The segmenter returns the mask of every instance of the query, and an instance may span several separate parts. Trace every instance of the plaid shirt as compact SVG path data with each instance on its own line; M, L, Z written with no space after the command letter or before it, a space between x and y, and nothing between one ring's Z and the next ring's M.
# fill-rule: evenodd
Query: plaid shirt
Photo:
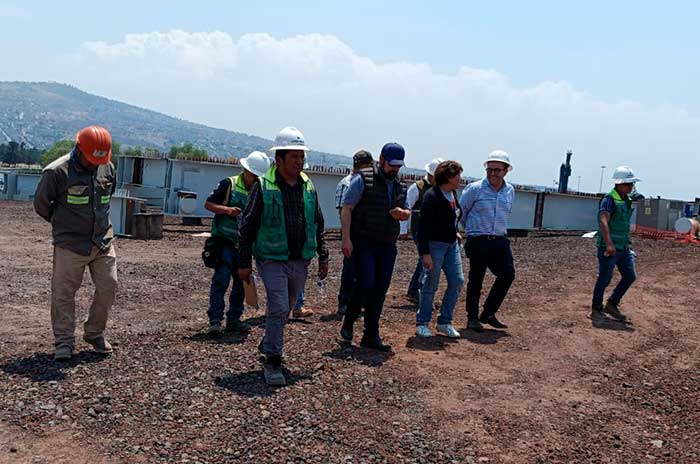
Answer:
M300 178L294 187L287 184L276 170L276 182L280 189L282 195L286 234L290 254L289 259L293 260L302 259L302 249L306 238L303 192L303 183ZM239 268L247 269L252 267L252 246L256 239L260 228L263 206L261 182L257 180L250 192L247 204L241 216L240 229L239 258ZM324 218L317 199L316 211L317 237L317 251L320 262L327 262L329 254L325 244L324 223Z

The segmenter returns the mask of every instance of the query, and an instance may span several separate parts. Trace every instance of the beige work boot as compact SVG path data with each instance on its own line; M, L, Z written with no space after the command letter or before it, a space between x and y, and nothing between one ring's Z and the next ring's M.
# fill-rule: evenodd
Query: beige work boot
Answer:
M292 316L295 318L304 318L312 316L314 314L314 310L308 309L304 307L299 307L301 308L295 309L292 312Z
M104 336L97 336L99 337L90 338L84 337L84 341L92 346L94 351L101 354L111 354L113 351L111 344L106 340Z

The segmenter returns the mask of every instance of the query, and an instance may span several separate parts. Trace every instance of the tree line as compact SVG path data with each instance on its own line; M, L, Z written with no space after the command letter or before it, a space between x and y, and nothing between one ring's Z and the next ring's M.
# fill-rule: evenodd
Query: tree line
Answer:
M59 140L49 148L44 150L26 146L24 142L20 143L12 141L0 144L0 163L13 165L18 164L39 165L44 167L56 159L71 151L75 145L75 140ZM182 145L173 145L168 152L169 157L175 159L188 159L205 160L209 158L206 150L194 147L190 142ZM160 149L136 147L126 147L122 153L126 156L152 156L160 154ZM121 145L113 140L112 149L113 156L122 154Z

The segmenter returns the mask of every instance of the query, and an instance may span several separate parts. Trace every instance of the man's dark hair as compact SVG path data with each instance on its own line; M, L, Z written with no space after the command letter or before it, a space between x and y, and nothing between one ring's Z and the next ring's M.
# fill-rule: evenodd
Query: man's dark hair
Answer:
M463 171L461 164L455 161L448 160L440 163L435 170L434 175L435 184L439 186L443 185L448 183L450 179L457 175L460 175Z

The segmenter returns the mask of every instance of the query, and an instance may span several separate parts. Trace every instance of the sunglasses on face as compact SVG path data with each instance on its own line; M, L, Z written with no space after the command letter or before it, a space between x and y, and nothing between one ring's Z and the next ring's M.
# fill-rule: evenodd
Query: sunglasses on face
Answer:
M504 172L507 170L500 168L486 168L486 172L489 173L498 174L502 172Z

